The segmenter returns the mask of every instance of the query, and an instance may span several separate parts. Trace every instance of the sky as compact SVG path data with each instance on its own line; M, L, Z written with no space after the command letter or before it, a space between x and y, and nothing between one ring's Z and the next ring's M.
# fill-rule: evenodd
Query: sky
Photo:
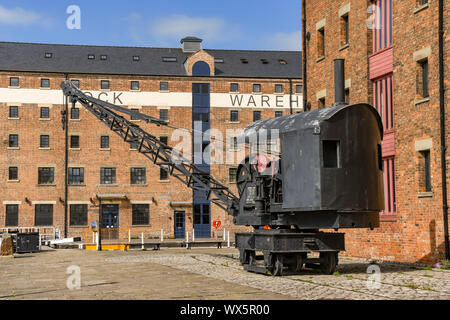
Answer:
M301 50L301 0L281 0L277 1L265 0L197 0L193 1L181 0L130 0L126 1L88 0L41 0L37 1L23 0L1 0L0 5L0 41L123 46L168 47L180 47L180 39L189 35L204 39L203 47L207 49L279 50ZM80 20L74 20L74 10L67 11L72 4L80 7ZM67 20L73 25L80 21L80 29L68 29Z

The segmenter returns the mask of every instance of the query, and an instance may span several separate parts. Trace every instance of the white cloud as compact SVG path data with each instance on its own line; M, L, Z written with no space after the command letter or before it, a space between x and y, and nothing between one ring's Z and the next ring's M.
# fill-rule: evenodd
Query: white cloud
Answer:
M15 25L29 25L37 23L43 20L42 19L41 15L32 11L28 11L19 7L12 9L8 9L0 5L0 24Z
M297 31L299 32L285 33L280 32L268 37L267 42L271 49L274 50L300 51L302 46L301 37L301 31Z
M227 24L223 19L217 18L195 18L183 15L172 15L170 16L164 17L157 20L151 25L149 31L154 36L161 39L179 39L190 35L199 37L205 40L220 40L228 34L229 30Z

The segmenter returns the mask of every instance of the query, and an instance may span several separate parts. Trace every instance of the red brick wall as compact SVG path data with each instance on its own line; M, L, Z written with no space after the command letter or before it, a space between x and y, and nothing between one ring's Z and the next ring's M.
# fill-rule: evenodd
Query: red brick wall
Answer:
M376 259L430 263L443 259L444 249L440 150L438 72L438 14L437 1L430 1L429 7L415 14L416 0L393 0L393 59L394 95L396 191L397 216L381 220L381 227L371 231L366 229L346 231L347 255ZM371 37L365 23L369 16L366 11L369 1L334 1L307 2L307 31L312 32L308 52L308 99L312 102L313 109L317 107L316 92L327 88L327 106L333 101L332 59L339 58L346 58L346 78L352 78L350 92L351 102L372 102L372 92L369 71L369 58L371 54ZM416 88L417 63L413 58L415 52L428 46L432 47L429 59L429 76L430 100L417 104ZM420 152L416 151L416 142L425 139L432 139L431 158L431 174L432 194L423 194L421 176L423 168ZM348 49L340 51L338 13L339 8L347 2L351 2L350 21L350 41ZM326 57L323 61L316 62L315 45L316 23L326 17ZM448 40L445 45L445 82L448 89L449 83L449 45ZM445 27L447 38L449 33L450 6L447 2L445 12ZM447 102L446 111L446 126L448 129L450 116ZM449 166L450 155L447 150L447 169ZM447 130L447 145L449 135Z

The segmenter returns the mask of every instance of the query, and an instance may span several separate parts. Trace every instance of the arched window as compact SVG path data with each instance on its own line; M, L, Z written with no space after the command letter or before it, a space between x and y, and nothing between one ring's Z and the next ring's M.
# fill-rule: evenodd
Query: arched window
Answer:
M198 62L194 64L192 74L195 76L210 76L210 68L208 64L206 62L202 61L198 61Z

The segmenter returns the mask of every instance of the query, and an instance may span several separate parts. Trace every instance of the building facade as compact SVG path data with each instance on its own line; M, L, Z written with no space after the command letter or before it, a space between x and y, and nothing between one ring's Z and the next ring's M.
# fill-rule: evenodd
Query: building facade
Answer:
M347 255L386 260L432 263L445 259L445 199L449 194L442 187L449 182L448 172L450 156L448 149L442 157L441 136L449 144L449 128L448 93L444 96L445 112L441 112L441 101L439 57L439 1L435 0L315 1L306 1L306 55L307 79L306 83L308 104L313 109L331 106L334 101L334 81L333 76L333 59L344 58L346 65L346 100L351 103L368 102L379 111L384 127L383 154L385 209L380 215L380 227L374 230L351 230L346 233ZM444 43L443 54L444 84L448 89L450 58L449 26L450 10L449 2L444 2L443 18ZM442 136L441 123L446 131ZM443 166L447 172L443 178Z
M203 50L201 39L188 37L181 41L183 47L165 49L155 48L107 47L12 43L0 43L0 117L4 151L0 155L1 167L0 228L29 227L53 227L68 237L91 238L89 228L95 221L103 228L119 230L117 236L122 239L130 232L131 237L159 237L162 229L166 237L183 238L194 230L196 237L210 237L212 233L211 221L220 218L223 228L233 231L232 218L205 198L170 177L169 173L156 166L123 141L79 104L73 109L69 103L66 125L68 132L67 142L62 121L67 104L59 84L65 80L70 80L82 91L102 100L168 121L171 126L156 126L137 120L129 119L170 146L178 145L180 132L195 132L191 139L195 155L200 149L200 155L210 141L209 129L218 129L224 140L238 130L259 119L291 114L302 110L301 53L295 52L221 50ZM237 162L229 162L209 164L201 159L199 166L236 192L234 181ZM98 220L101 202L102 221Z

